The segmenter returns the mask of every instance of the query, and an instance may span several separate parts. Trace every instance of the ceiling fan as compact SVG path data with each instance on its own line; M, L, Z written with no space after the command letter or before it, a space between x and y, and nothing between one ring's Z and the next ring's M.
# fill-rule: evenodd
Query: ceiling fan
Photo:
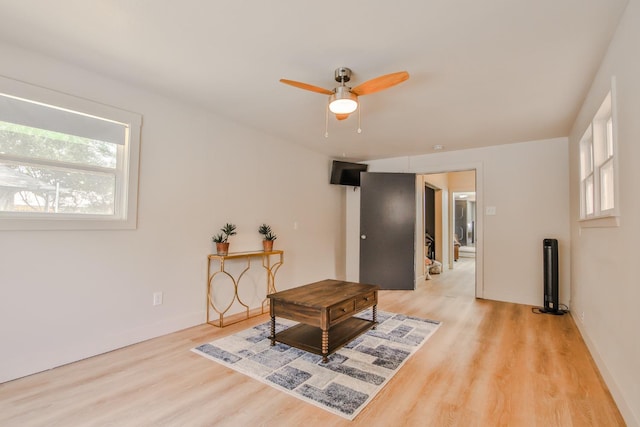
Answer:
M327 95L329 95L329 101L328 108L335 115L338 120L344 120L353 112L358 108L358 96L366 95L380 91L396 85L405 81L409 78L408 72L404 71L388 74L369 80L353 88L344 85L351 80L352 70L346 67L340 67L335 70L335 79L340 85L332 90L326 89L313 85L285 79L280 79L280 82L299 88Z

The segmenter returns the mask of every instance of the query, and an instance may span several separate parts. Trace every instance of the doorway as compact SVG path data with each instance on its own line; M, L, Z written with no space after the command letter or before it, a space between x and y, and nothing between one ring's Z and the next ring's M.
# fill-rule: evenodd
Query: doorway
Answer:
M423 175L425 187L434 189L435 206L438 206L433 214L427 207L431 204L427 200L429 192L425 190L425 240L429 239L427 233L429 226L430 217L439 217L435 224L433 233L429 233L434 240L433 245L441 250L432 251L426 244L424 256L442 264L442 270L440 274L446 275L448 271L458 268L473 270L473 274L460 276L474 279L464 284L476 297L480 297L477 287L477 269L476 248L478 244L478 232L476 193L476 170L465 170Z
M436 225L436 190L425 184L424 193L424 219L425 241L425 256L431 259L436 259L436 247L437 245L436 240L438 236Z
M475 258L476 230L476 196L475 191L467 191L463 192L453 192L454 206L454 210L453 214L454 222L454 261L458 261L460 257L467 258Z
M445 273L451 269L455 268L453 258L453 235L452 218L449 218L453 202L452 192L454 188L462 192L462 188L454 187L459 177L452 175L450 180L448 174L454 174L458 172L466 172L472 174L475 182L477 220L475 228L475 237L476 257L472 259L475 282L475 288L473 292L476 298L484 298L483 267L483 214L484 210L483 195L483 183L484 169L482 163L471 162L463 163L440 164L421 167L417 173L416 184L416 204L418 215L416 219L416 233L414 259L415 264L410 268L416 275L416 284L426 284L422 273L425 262L424 251L423 200L425 177L436 191L436 229L441 231L437 238L436 259L443 260L443 269ZM345 271L346 279L352 281L360 281L360 256L361 230L360 217L362 213L361 206L361 191L345 191L347 210L346 235L346 260ZM388 168L388 172L397 172L392 168ZM442 180L442 186L437 183L438 179Z

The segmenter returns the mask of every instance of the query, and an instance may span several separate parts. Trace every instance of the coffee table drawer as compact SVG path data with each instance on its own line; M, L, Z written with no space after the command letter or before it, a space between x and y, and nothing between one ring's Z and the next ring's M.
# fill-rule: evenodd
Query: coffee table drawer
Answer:
M360 296L356 299L356 305L355 310L358 311L362 310L368 307L375 305L377 302L377 292L371 292L364 295Z
M330 325L344 317L348 317L352 315L355 310L355 299L350 299L339 304L335 306L329 308L329 319Z

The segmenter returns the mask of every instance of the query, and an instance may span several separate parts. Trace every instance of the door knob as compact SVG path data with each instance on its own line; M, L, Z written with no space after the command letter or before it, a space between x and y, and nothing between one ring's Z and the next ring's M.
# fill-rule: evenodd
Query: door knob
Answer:
M366 239L366 235L364 234L363 234L360 236L362 240L365 240Z

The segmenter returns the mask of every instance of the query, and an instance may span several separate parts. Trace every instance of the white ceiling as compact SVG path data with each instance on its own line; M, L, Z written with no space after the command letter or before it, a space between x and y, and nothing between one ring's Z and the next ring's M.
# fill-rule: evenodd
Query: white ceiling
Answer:
M334 157L362 160L433 152L433 145L442 144L445 151L566 136L628 0L325 0L321 1L265 0L0 0L0 40L34 50L109 76L194 103L244 125ZM344 121L329 120L329 138L324 138L326 96L280 84L281 77L330 89L334 88L333 71L341 65L353 69L351 87L380 75L405 70L411 74L410 80L384 91L361 97L362 134L357 134L357 113Z

